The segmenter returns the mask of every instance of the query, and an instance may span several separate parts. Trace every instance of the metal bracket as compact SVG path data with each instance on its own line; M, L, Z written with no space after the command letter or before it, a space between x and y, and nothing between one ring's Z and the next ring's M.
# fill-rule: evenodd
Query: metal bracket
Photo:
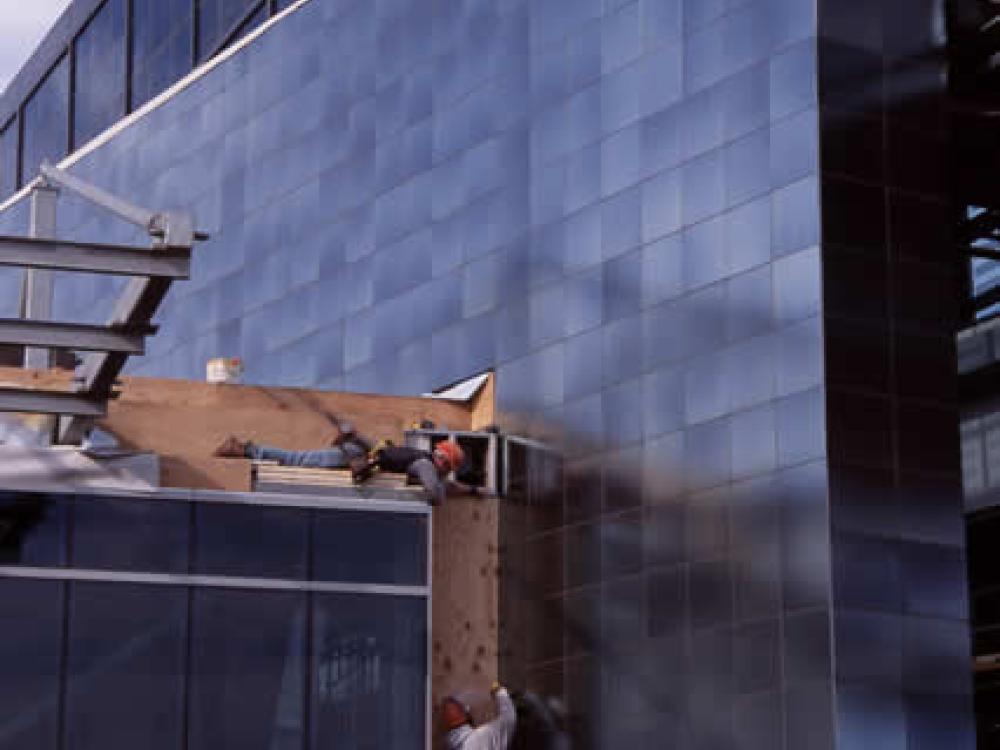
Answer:
M39 169L42 177L47 181L70 191L126 221L145 230L149 235L159 240L161 244L174 247L190 247L194 240L205 240L209 238L207 234L195 231L193 219L189 214L182 212L161 212L157 213L130 203L44 161Z

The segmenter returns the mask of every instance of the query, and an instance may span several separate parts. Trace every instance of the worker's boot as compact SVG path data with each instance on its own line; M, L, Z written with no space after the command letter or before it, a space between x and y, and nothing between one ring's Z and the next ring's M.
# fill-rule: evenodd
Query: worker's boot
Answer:
M213 456L223 458L246 458L248 442L239 440L236 436L230 436L213 451Z
M350 460L350 468L352 477L352 481L356 484L360 484L370 479L375 470L375 464L364 457L358 457Z

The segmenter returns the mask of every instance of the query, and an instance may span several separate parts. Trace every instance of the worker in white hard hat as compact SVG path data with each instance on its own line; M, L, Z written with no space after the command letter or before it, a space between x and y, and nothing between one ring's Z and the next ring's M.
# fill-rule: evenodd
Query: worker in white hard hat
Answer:
M507 750L513 737L517 722L516 709L507 689L495 682L491 690L496 705L497 715L493 720L475 727L469 708L456 697L447 697L442 706L442 721L446 731L445 746L447 750Z

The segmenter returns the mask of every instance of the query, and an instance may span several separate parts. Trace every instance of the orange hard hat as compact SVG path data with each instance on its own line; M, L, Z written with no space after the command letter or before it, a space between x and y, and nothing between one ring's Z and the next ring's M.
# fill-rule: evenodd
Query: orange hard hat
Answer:
M445 699L441 709L442 715L442 723L446 732L471 723L471 718L469 710L465 705L453 697L450 696Z
M453 470L459 468L465 460L464 451L457 443L445 440L438 443L434 448L434 452L441 455L446 459Z

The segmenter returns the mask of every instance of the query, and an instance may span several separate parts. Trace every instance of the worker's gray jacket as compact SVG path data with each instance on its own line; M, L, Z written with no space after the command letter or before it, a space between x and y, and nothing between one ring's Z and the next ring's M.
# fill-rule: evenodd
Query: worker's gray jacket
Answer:
M446 743L448 750L507 750L516 726L516 709L506 689L501 688L494 694L498 716L489 722L474 728L468 725L456 728L447 734Z

